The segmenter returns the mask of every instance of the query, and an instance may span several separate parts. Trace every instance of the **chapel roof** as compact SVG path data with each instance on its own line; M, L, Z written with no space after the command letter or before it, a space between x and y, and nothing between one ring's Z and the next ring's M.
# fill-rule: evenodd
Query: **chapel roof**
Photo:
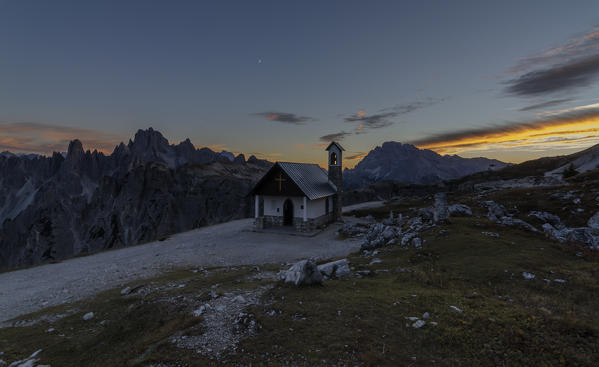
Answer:
M276 162L274 166L264 176L251 191L252 194L258 189L265 177L267 177L269 172L279 166L310 200L313 200L333 195L337 193L337 188L333 183L329 181L327 171L316 164L285 162Z

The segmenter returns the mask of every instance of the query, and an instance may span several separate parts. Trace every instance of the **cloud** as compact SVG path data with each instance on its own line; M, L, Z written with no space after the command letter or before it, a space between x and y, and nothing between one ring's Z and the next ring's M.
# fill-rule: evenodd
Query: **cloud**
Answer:
M521 96L535 96L563 91L590 85L599 74L599 55L594 55L566 64L556 65L546 69L533 71L522 75L516 79L509 82L506 91L510 94Z
M395 123L390 120L400 114L396 112L378 113L379 114L366 115L364 111L360 110L355 114L348 117L344 118L344 121L350 123L354 122L358 122L366 128L371 129L375 129L387 127Z
M345 157L344 159L349 160L355 160L360 159L366 156L368 154L366 153L360 152L353 155Z
M260 116L266 118L267 120L285 123L289 124L302 125L309 121L314 121L315 119L310 117L304 116L299 116L293 113L276 112L272 111L264 112L257 113L251 114L255 116Z
M96 130L71 127L58 125L29 122L20 122L18 123L0 123L0 151L8 150L14 152L23 152L50 155L54 152L59 152L66 151L69 142L76 138L82 141L85 149L96 150L107 153L110 153L124 138L117 134L104 132Z
M357 127L354 129L353 133L357 135L366 133L368 130L384 128L393 125L396 117L414 112L414 111L426 108L437 104L447 100L447 97L443 98L434 98L431 97L403 104L399 104L392 107L379 110L378 113L368 115L364 109L359 109L357 113L344 118L345 123L359 123Z
M433 106L442 102L448 99L448 97L440 98L434 98L431 97L420 100L414 101L409 103L396 105L390 109L396 112L400 115L408 114L415 111Z
M599 75L599 27L595 27L589 32L570 39L564 44L550 49L540 54L532 55L521 60L515 67L511 68L509 72L521 74L519 76L507 82L506 93L518 96L537 96L566 91L590 85Z
M320 137L319 140L324 142L339 141L343 140L345 137L353 135L352 134L352 133L341 131L341 132L325 135Z
M527 111L540 109L544 108L551 107L562 104L572 101L572 99L556 99L558 100L553 100L541 103L531 105L520 108L519 111Z
M550 115L546 117L530 121L514 122L474 129L461 130L434 135L410 142L421 148L431 149L441 153L450 153L455 154L476 148L477 150L504 149L518 147L529 147L534 146L550 149L560 142L571 141L576 141L588 143L594 136L587 133L599 131L599 108L572 109L567 112Z

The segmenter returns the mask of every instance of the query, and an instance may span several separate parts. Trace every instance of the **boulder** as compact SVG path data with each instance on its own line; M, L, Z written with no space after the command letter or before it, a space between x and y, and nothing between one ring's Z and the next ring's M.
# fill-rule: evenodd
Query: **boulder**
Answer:
M382 235L386 242L392 239L397 236L397 234L394 228L390 226L386 226L382 233Z
M482 203L483 206L487 207L488 211L487 218L492 221L497 221L501 218L505 216L507 216L507 212L504 206L495 202L491 200Z
M547 212L537 211L531 211L528 215L529 217L533 217L538 219L546 223L548 223L557 228L562 228L564 227L559 216Z
M596 212L588 221L587 223L588 227L599 230L599 212Z
M418 237L416 237L411 240L411 245L415 248L421 248L422 244L422 240Z
M322 275L315 264L311 261L307 260L302 260L293 265L290 269L285 272L284 279L285 283L292 283L297 286L302 285L321 284L323 279Z
M341 260L335 261L320 265L316 268L324 275L330 278L334 277L339 278L350 275L350 271L349 264L347 259L343 259Z
M515 227L533 232L538 232L538 231L535 227L524 221L519 219L505 216L499 220L500 225Z
M462 216L472 216L472 212L471 208L466 205L462 204L454 204L449 206L448 211L449 209L449 216L459 217Z
M94 317L94 313L93 312L89 312L82 316L83 320L87 321L93 318Z
M434 223L441 223L447 220L449 216L449 211L448 207L445 193L439 193L435 194L433 210L433 219Z

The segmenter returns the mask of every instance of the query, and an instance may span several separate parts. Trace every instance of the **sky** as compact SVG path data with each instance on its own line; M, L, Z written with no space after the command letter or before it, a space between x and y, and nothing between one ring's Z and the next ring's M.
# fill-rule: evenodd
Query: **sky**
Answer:
M408 143L444 154L457 154L464 157L484 156L510 162L571 153L599 143L599 1L424 1L160 1L0 0L0 151L47 153L66 150L69 140L79 138L87 149L98 149L109 154L120 141L128 141L138 129L155 128L174 144L189 137L194 145L275 160L326 163L325 147L330 140L338 140L345 147L344 166L351 167L373 148L388 140Z

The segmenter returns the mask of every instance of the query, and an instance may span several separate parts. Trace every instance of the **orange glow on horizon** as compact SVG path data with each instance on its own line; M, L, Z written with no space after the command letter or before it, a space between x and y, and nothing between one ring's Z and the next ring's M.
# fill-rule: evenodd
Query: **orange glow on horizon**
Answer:
M419 149L429 149L441 154L466 154L471 155L477 152L494 151L496 156L502 151L506 152L510 150L512 154L515 148L525 150L543 152L545 157L549 151L557 149L583 148L599 142L599 115L594 117L577 120L559 121L543 124L517 127L507 131L489 129L488 132L470 136L459 136L429 143L415 144Z

